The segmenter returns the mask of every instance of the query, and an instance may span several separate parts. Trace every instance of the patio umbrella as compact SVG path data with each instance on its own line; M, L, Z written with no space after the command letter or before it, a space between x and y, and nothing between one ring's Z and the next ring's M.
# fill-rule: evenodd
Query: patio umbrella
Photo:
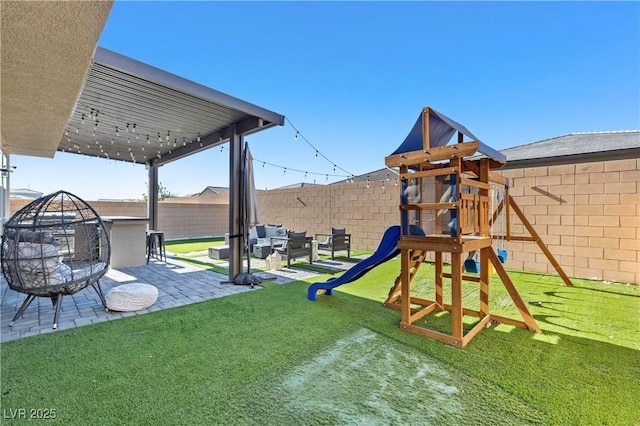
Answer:
M259 224L259 218L257 196L255 186L253 168L253 159L248 145L245 141L242 166L242 194L241 201L243 205L241 230L245 238L245 247L247 255L247 273L250 273L250 253L249 230L250 226Z

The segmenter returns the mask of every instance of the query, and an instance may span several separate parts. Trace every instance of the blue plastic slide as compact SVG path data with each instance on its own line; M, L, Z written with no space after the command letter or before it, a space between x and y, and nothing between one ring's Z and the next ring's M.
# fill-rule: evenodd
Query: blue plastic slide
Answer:
M308 289L308 299L312 301L316 300L318 290L326 290L325 294L332 295L332 289L341 285L346 284L358 279L375 267L397 256L400 252L397 246L401 233L401 227L396 225L388 228L385 232L381 241L375 252L369 257L358 263L338 277L332 278L325 282L311 284ZM411 235L424 235L424 231L415 225L411 225L410 230Z

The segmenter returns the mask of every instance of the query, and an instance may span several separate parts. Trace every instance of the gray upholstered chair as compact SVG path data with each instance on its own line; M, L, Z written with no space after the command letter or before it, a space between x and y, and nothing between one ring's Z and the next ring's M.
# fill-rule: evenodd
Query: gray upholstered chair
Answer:
M350 257L350 244L351 234L347 234L345 228L332 228L331 234L316 234L315 238L318 242L318 249L323 250L330 251L332 261L335 257L335 252L340 251L347 251L347 257ZM321 242L321 238L325 239Z
M280 237L271 237L271 251L278 251L282 256L286 256L287 262L287 267L290 267L291 260L300 257L308 256L309 260L309 263L312 263L312 237L307 237L306 232L293 232L289 231L286 238Z

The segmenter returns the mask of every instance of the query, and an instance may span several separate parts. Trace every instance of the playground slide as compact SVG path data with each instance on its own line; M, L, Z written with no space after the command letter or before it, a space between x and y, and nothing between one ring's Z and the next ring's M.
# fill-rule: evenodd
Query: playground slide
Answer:
M309 286L308 291L308 299L312 301L316 300L318 290L325 290L327 295L331 295L333 289L341 285L349 283L358 279L375 267L397 256L401 251L396 247L401 234L401 227L396 225L388 228L385 232L381 241L375 252L369 257L358 263L338 277L329 279L328 281L321 283L315 283ZM424 235L424 231L417 226L411 225L410 230L411 235Z

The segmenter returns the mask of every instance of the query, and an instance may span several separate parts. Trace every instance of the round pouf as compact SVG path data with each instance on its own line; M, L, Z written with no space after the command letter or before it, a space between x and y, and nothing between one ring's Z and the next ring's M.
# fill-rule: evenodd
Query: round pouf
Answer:
M113 287L106 296L106 302L108 310L124 312L134 311L144 309L154 304L158 297L158 291L156 287L150 284L136 283L132 283Z

